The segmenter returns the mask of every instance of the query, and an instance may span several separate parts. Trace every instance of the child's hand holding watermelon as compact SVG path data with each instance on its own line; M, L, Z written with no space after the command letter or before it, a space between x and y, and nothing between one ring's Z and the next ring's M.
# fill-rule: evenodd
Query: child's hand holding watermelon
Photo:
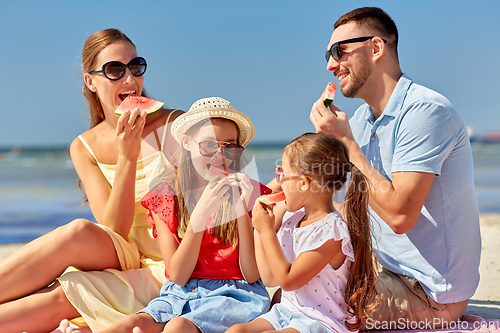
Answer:
M245 201L247 207L247 211L251 211L254 206L256 200L262 195L269 194L271 193L271 189L257 181L249 178L246 174L237 172L228 168L224 167L219 167L211 165L207 173L204 178L205 181L210 181L214 179L228 178L230 181L230 185L240 187L242 186L241 181L248 178L248 179L251 185L245 184L245 194L241 193L241 194ZM248 190L250 190L250 195L248 194Z
M275 217L272 205L267 205L260 202L255 204L252 211L252 223L256 231L260 233L270 232L275 233Z
M254 187L247 174L241 173L235 173L228 174L227 178L231 187L233 192L232 197L233 203L237 217L241 216L247 213L253 207L249 207L252 194L254 190Z

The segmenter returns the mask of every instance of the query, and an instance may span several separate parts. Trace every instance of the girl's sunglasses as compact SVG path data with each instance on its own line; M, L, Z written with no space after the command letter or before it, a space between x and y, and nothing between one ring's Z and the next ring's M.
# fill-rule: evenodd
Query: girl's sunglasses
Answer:
M88 74L94 74L101 73L108 79L113 81L121 79L125 74L127 67L133 75L136 76L141 76L145 73L147 66L146 60L141 57L136 57L131 60L128 64L124 64L118 61L112 61L108 62L103 65L101 70L97 71L92 71Z
M293 177L300 177L304 175L299 174L289 173L285 173L283 170L281 165L277 165L275 171L275 178L278 183L281 184L286 176Z
M278 184L282 184L282 181L283 183L285 177L299 177L304 176L310 179L312 183L316 185L319 189L321 186L318 181L310 178L309 176L305 175L298 174L292 173L285 173L283 170L281 165L277 165L275 171L275 178Z
M365 37L359 37L345 40L337 42L333 44L332 45L329 50L326 51L325 56L327 62L329 61L330 57L334 57L332 58L337 61L341 59L342 55L342 51L339 45L346 44L362 42L366 41L375 37L376 36L367 36ZM381 39L386 43L388 42L384 39Z
M204 141L198 142L193 139L199 146L199 151L202 156L207 157L213 157L220 150L224 157L231 160L235 160L239 158L242 154L245 148L240 145L236 143L232 143L213 141Z

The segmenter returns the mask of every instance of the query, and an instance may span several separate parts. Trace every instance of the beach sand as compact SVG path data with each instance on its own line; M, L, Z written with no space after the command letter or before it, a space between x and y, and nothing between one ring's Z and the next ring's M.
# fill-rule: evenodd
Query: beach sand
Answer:
M480 218L481 224L482 248L480 268L480 282L478 288L469 303L466 313L478 315L486 319L500 319L500 214L481 214Z
M466 313L480 316L486 319L500 319L500 214L481 214L480 219L481 223L482 249L480 272L481 277L478 289L470 301ZM18 249L24 244L9 244L7 245L0 245L0 261Z

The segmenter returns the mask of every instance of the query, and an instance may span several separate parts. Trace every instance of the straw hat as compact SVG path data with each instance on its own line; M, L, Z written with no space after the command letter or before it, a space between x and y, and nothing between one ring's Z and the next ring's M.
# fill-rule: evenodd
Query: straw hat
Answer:
M239 129L238 138L239 136L239 142L242 146L246 146L250 142L254 135L254 126L248 117L244 114L236 110L229 101L219 97L202 98L195 102L186 113L182 114L173 121L171 129L172 136L180 143L181 141L181 136L191 127L202 120L213 117L229 119L235 122Z

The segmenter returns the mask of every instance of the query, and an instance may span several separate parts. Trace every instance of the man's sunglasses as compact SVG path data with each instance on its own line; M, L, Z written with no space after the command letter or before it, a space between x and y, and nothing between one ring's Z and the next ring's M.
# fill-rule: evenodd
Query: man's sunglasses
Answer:
M329 61L330 57L334 57L332 58L337 61L341 59L342 55L342 51L339 45L346 44L362 42L369 40L377 36L366 36L364 37L359 37L345 40L337 42L331 45L330 49L326 51L325 56L327 62ZM381 39L386 43L388 42L384 39Z
M212 157L217 154L219 149L224 156L224 157L231 160L235 160L239 158L242 154L245 148L240 145L236 143L232 143L213 141L204 141L198 142L193 139L199 146L199 151L202 156L207 157Z
M90 74L94 74L101 73L108 79L113 81L121 79L124 75L128 67L133 76L141 76L145 73L147 66L146 60L141 57L136 57L131 60L128 64L124 64L118 61L112 61L108 62L103 65L101 70L88 72Z

